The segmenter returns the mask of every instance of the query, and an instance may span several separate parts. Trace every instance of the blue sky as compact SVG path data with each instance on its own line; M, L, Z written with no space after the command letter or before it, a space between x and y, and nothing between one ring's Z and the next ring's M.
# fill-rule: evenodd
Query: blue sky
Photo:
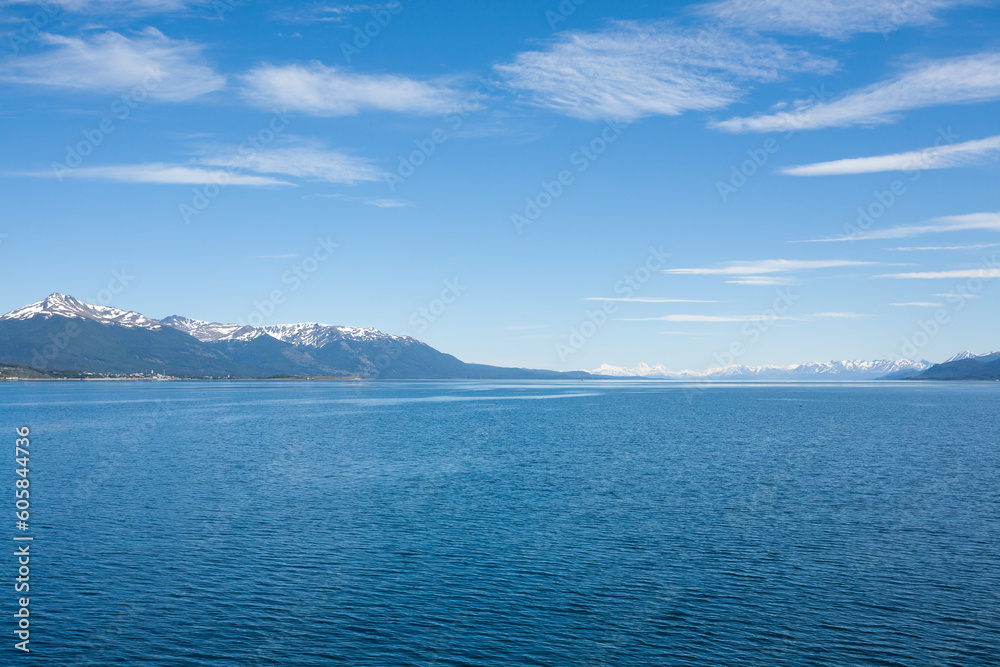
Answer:
M656 363L675 369L839 359L916 358L940 361L958 351L1000 349L1000 215L997 158L1000 154L1000 21L995 3L945 0L868 1L778 0L687 3L539 1L514 3L402 2L386 4L62 0L45 3L0 1L0 101L3 201L0 211L0 310L7 311L57 292L158 317L177 314L214 321L284 322L317 321L406 333L468 361L561 369Z

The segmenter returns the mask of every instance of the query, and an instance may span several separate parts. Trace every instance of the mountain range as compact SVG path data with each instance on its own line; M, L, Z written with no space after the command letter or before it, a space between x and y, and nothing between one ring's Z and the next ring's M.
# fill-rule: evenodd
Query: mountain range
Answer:
M84 303L68 295L58 293L0 317L0 362L21 365L44 371L58 369L110 374L153 372L182 377L254 377L305 376L428 379L456 378L479 379L550 379L587 377L584 373L508 368L466 363L408 336L386 334L375 329L308 323L257 327L205 322L175 315L159 320L131 311Z
M938 380L1000 380L1000 351L981 354L976 354L966 351L954 356L942 363L934 366L918 375L913 379Z
M686 370L672 371L661 365L640 364L632 368L616 367L605 364L589 373L599 376L626 377L688 381L708 380L713 381L856 381L882 379L895 379L913 376L932 367L929 361L913 361L899 360L810 362L805 364L756 366L734 365L712 368L701 371Z
M851 381L885 379L1000 379L1000 351L978 355L965 351L936 366L927 361L896 360L815 362L782 366L730 366L699 371L671 371L661 365L640 364L632 368L604 365L592 371L561 372L466 363L411 337L388 334L376 329L311 323L252 326L202 321L176 315L157 320L137 312L83 302L64 294L56 294L0 316L0 364L9 367L0 376L35 377L56 371L122 375L144 372L180 377L352 377L394 379L646 379L688 381Z

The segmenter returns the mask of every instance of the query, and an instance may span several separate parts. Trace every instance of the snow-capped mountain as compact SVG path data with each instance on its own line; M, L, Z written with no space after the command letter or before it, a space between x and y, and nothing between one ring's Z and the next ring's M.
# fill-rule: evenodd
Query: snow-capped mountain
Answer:
M261 328L266 334L283 341L296 345L312 347L322 347L328 343L343 340L370 342L397 341L413 341L414 339L404 336L398 336L384 333L374 328L367 328L336 326L317 323L301 323L297 324L267 325Z
M833 380L863 380L876 379L900 373L917 373L931 367L931 362L905 360L891 361L887 360L865 361L847 361L813 362L802 364L753 366L735 365L712 368L701 371L690 370L672 371L660 364L652 365L642 363L632 368L616 367L605 364L589 373L600 376L679 380L756 381Z
M156 329L162 326L160 322L133 311L124 311L117 308L83 303L71 296L54 292L45 299L12 311L0 317L0 321L13 320L26 320L37 317L48 319L55 316L93 320L105 324L152 329Z
M173 315L161 320L162 324L169 326L184 332L203 342L211 342L237 340L242 341L248 341L266 334L263 329L235 324L210 323L205 321Z
M597 368L588 372L596 375L616 377L641 377L664 376L670 375L672 372L661 364L649 365L651 364L641 363L634 367L630 368L614 366L606 363Z
M214 323L174 315L163 319L162 323L182 331L204 342L249 341L264 335L298 346L321 348L330 343L346 340L360 342L398 342L415 340L408 337L391 335L372 328L337 326L318 323L308 323L269 325L255 327L247 325Z
M40 370L52 369L107 373L129 373L156 368L165 373L189 377L320 377L533 379L586 378L588 373L505 368L465 363L410 337L387 334L376 329L311 323L253 326L202 321L175 315L159 320L132 311L81 302L71 296L55 293L43 300L0 316L0 362L17 364ZM899 379L920 375L921 379L992 379L992 364L1000 363L1000 351L980 355L964 352L933 368L928 361L836 361L776 366L731 366L701 370L672 371L661 365L640 364L631 368L606 365L589 372L592 377L643 378L688 381L821 381ZM79 323L71 334L65 324L67 317Z
M624 378L625 377L669 379L696 379L703 376L702 372L688 370L672 371L661 364L654 364L641 363L631 368L603 364L598 368L587 372L599 376Z
M54 293L43 300L23 307L1 316L0 320L26 320L37 317L48 318L55 316L86 319L105 324L155 329L166 326L182 331L203 342L250 341L265 335L298 346L321 348L329 343L344 340L363 342L398 342L415 340L408 337L387 334L373 328L338 326L316 323L307 323L272 325L257 327L246 325L209 322L176 315L157 320L132 311L126 311L113 307L88 304L64 294Z
M920 374L916 379L929 380L957 380L1000 381L1000 352L977 354L968 351L964 351L937 365Z
M976 359L982 361L991 361L1000 357L1000 351L996 351L987 353L977 354L970 351L962 351L941 363L947 363L969 359Z
M468 364L408 336L390 335L372 328L337 326L315 323L272 325L259 327L209 322L178 316L157 320L135 312L87 304L67 295L53 294L44 300L0 316L0 362L22 366L39 371L64 371L112 374L129 374L153 370L170 376L199 378L348 377L412 379L538 379L581 378L586 374ZM76 326L69 328L66 320L71 320Z

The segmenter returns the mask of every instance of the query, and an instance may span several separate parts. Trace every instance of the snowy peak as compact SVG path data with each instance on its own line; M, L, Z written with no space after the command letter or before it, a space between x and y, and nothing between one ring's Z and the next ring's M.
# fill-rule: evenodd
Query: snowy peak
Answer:
M247 325L214 323L174 315L162 320L163 324L185 332L203 342L249 341L262 336L268 336L298 346L321 348L327 344L344 340L372 342L383 341L399 341L412 340L405 337L389 335L372 328L345 327L314 323L285 324L256 327Z
M103 324L156 329L166 326L184 332L202 342L250 341L260 337L267 336L298 346L320 348L328 344L342 341L355 342L392 342L409 344L418 342L409 337L390 335L373 328L335 326L317 323L282 324L256 327L242 324L230 324L211 322L173 315L160 320L149 318L139 313L106 306L87 304L65 294L54 293L45 299L2 315L1 320L27 320L35 317L48 318L56 316L60 317L89 319Z
M676 374L661 364L654 364L641 363L631 368L614 366L607 364L603 364L598 368L587 372L596 375L615 377L668 377Z
M293 345L313 347L322 347L332 342L337 342L342 340L372 342L385 341L410 341L414 340L407 337L390 335L373 328L365 328L336 326L317 323L301 323L297 324L270 325L259 328L266 334Z
M9 320L25 320L37 317L48 318L56 316L77 319L87 319L107 325L116 325L135 328L157 329L161 326L159 322L136 312L123 310L107 306L86 304L66 294L54 293L43 300L10 312L0 317L0 321Z
M700 371L692 370L671 371L660 364L651 365L643 363L631 368L617 367L606 364L589 372L595 375L604 376L680 380L693 380L697 379L738 381L751 380L781 381L808 380L860 380L875 379L902 372L920 372L933 365L926 361L903 360L894 361L885 360L867 361L852 360L824 362L812 362L804 364L755 366L734 365L712 368Z
M175 315L162 319L163 324L184 332L203 342L236 341L248 341L267 334L263 330L250 326L233 324L210 323L205 321Z
M997 358L1000 358L1000 351L989 352L989 353L976 354L970 351L963 351L942 362L947 363L969 359L976 359L982 361L991 361Z

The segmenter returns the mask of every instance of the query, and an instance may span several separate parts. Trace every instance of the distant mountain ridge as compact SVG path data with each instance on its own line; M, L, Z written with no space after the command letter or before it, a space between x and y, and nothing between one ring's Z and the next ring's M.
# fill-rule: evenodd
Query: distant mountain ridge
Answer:
M309 376L426 379L549 379L586 377L587 374L498 367L466 363L410 337L387 334L375 329L308 323L256 327L233 324L212 323L175 315L159 320L131 311L83 303L72 296L56 293L42 300L0 316L0 362L23 365L40 370L71 370L113 374L157 371L167 375L190 377L244 377Z
M55 293L44 299L0 316L0 363L42 371L78 371L87 373L126 374L154 371L181 377L349 377L415 379L542 379L625 378L691 381L860 381L881 379L974 380L1000 379L1000 351L980 354L964 351L937 365L926 361L896 360L811 362L803 364L756 366L734 365L704 370L671 371L662 365L640 364L631 368L603 365L592 371L563 372L469 364L410 337L388 334L376 329L311 323L253 326L203 321L176 315L157 320L134 311L84 303L68 295Z
M987 353L977 354L970 351L963 351L942 362L943 364L970 359L977 360L983 362L988 362L1000 358L1000 351L996 351Z
M911 378L917 380L1000 380L1000 351L978 354L966 351L953 356L943 363L938 364Z
M319 323L306 323L256 326L214 323L173 315L161 320L162 324L181 330L204 342L239 341L249 341L264 335L295 345L322 347L328 343L344 340L373 342L382 341L416 341L410 337L387 334L373 328L367 328L327 325Z
M631 368L610 366L606 364L588 372L595 376L628 377L690 381L706 380L717 381L784 381L827 380L840 381L881 379L887 376L914 375L930 368L932 364L927 361L904 360L886 360L864 361L859 360L820 362L812 362L803 364L752 366L739 365L711 368L701 371L690 370L672 371L660 364L652 365L643 363Z

